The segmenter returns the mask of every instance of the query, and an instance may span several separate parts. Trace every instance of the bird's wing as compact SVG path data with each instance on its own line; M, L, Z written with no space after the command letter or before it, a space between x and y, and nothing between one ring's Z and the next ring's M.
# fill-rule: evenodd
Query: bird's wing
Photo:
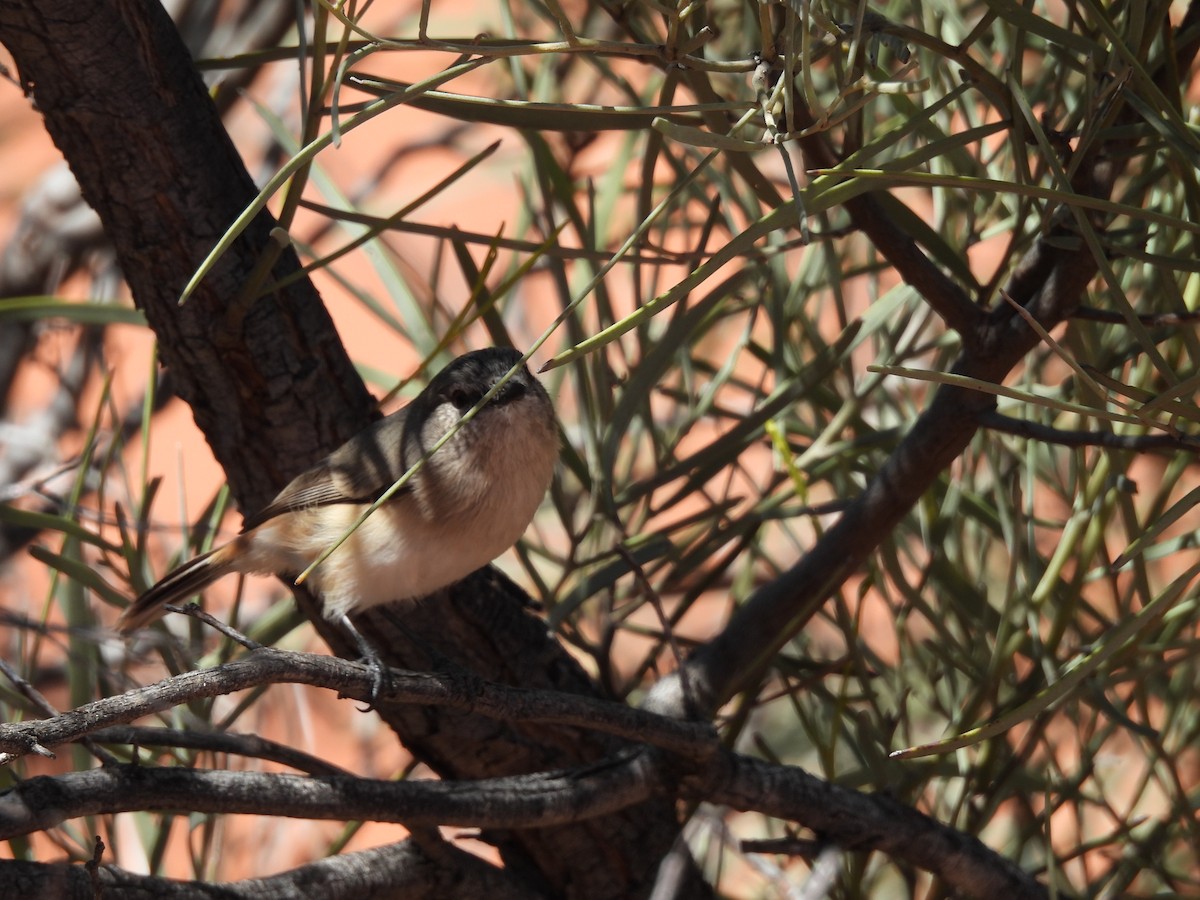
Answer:
M245 520L242 531L247 531L281 514L305 508L343 503L372 503L404 473L401 450L407 407L368 427L312 468L299 475L281 491L269 505Z

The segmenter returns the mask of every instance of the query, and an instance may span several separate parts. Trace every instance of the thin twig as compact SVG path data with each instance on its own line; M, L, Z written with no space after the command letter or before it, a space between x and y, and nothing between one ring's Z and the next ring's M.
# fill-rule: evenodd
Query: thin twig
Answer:
M1056 428L990 411L979 416L979 424L990 429L1042 442L1071 447L1096 446L1138 452L1200 452L1200 439L1184 434L1121 435L1106 431L1069 430Z
M158 747L183 749L265 760L282 764L311 775L351 775L351 772L312 755L258 736L224 732L139 726L116 726L98 730L90 736L97 743L132 745L138 747Z
M1136 314L1136 318L1140 323L1149 327L1162 326L1175 326L1200 322L1200 311L1180 311L1180 312ZM1117 311L1099 309L1085 306L1081 306L1072 313L1071 318L1114 324L1125 324L1128 319Z

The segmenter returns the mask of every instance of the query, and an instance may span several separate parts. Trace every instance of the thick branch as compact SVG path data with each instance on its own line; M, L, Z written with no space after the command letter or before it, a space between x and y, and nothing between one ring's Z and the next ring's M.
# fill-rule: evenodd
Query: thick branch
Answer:
M656 789L654 770L645 754L633 754L569 772L505 777L472 782L409 781L403 782L363 779L352 776L307 776L124 765L29 779L0 797L0 840L53 828L68 820L83 816L147 810L186 810L194 812L254 814L325 820L367 820L417 826L455 825L494 828L551 827L598 817L647 800Z
M771 764L737 754L723 755L710 769L684 780L681 793L690 798L797 821L818 834L821 839L850 850L875 850L930 872L964 895L1011 900L1046 897L1046 890L1014 864L995 853L975 838L940 823L882 794L863 794L826 782L799 769Z
M29 779L0 798L0 840L55 826L77 816L151 809L214 813L244 813L338 820L361 819L415 825L453 825L514 828L543 827L585 820L637 804L656 793L667 793L683 801L715 803L801 823L825 840L852 851L878 851L933 873L954 888L972 896L1002 898L1044 897L1042 886L978 841L887 797L864 794L826 782L798 768L762 762L723 749L697 767L687 763L681 780L665 757L653 751L629 753L567 772L453 783L376 781L349 776L309 777L240 772L205 772L175 768L117 767Z
M850 199L843 205L854 226L869 238L876 249L908 284L915 289L946 325L966 340L970 340L982 323L984 314L967 293L928 257L914 238L876 196L866 193ZM840 161L822 132L813 132L799 141L806 162L814 168L835 168ZM810 128L816 124L800 95L795 95L798 128ZM897 202L887 206L900 206Z
M210 698L272 683L300 683L326 688L365 702L371 695L374 676L366 666L332 657L264 648L253 652L245 658L210 669L189 672L112 697L103 698L52 718L0 725L0 749L10 758L30 752L35 746L52 747L80 739L106 727L129 722L203 698ZM702 757L716 750L717 736L710 726L668 719L611 701L550 691L531 691L488 682L466 673L431 674L393 670L379 699L390 703L417 704L479 714L501 721L550 724L598 731L695 757Z
M766 764L720 749L711 730L579 696L520 691L465 678L393 672L389 697L482 710L494 717L559 722L614 731L635 742L669 745L673 757L630 751L568 773L456 783L377 782L326 769L319 778L113 766L82 776L36 779L0 800L0 840L6 827L16 834L53 826L68 818L100 812L176 808L193 811L395 821L411 826L452 824L519 828L581 821L641 802L654 793L675 793L674 765L689 773L681 782L677 799L722 804L797 821L844 849L876 849L990 897L1015 889L1018 896L1038 896L1039 886L975 840L885 797L866 795L822 781L798 768ZM0 725L0 747L28 749L29 742L52 745L90 735L153 742L160 731L175 740L175 731L137 728L134 735L107 734L107 724L148 715L187 701L229 693L276 680L318 684L366 697L373 678L363 667L332 658L260 649L245 659L202 672L188 673L42 721ZM216 735L225 752L258 752L240 736ZM190 745L201 747L210 736L196 733ZM260 748L278 759L274 747Z
M96 896L119 897L123 900L185 900L234 900L291 900L296 897L319 895L323 900L358 900L370 896L385 896L402 900L443 900L448 897L486 897L490 900L530 900L539 896L529 885L519 883L512 872L500 871L469 854L448 846L439 849L435 859L412 840L384 847L326 858L270 877L218 884L180 881L128 872L113 866L99 866L94 875L82 865L38 863L8 860L0 862L0 897L53 897L57 900L95 900Z

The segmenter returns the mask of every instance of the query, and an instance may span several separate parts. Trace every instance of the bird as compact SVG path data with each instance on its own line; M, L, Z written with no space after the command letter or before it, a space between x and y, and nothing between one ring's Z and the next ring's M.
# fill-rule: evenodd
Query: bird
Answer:
M313 467L293 479L265 508L245 519L242 532L231 541L174 569L133 601L116 621L117 630L126 634L149 625L163 614L164 605L184 600L234 571L294 578L347 532L355 521L495 387L500 387L487 403L430 456L405 485L381 505L311 573L308 582L320 597L323 615L348 627L364 656L378 660L351 623L348 615L387 603L427 596L491 562L519 539L531 521L551 482L560 447L555 415L550 397L513 348L487 348L460 355L439 372L409 405L367 427Z

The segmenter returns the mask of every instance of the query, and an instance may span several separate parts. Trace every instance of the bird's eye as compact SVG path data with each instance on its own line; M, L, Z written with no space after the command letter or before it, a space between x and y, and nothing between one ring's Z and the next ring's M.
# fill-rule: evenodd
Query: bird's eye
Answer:
M459 411L465 411L474 406L482 395L465 387L456 385L448 389L447 398Z

